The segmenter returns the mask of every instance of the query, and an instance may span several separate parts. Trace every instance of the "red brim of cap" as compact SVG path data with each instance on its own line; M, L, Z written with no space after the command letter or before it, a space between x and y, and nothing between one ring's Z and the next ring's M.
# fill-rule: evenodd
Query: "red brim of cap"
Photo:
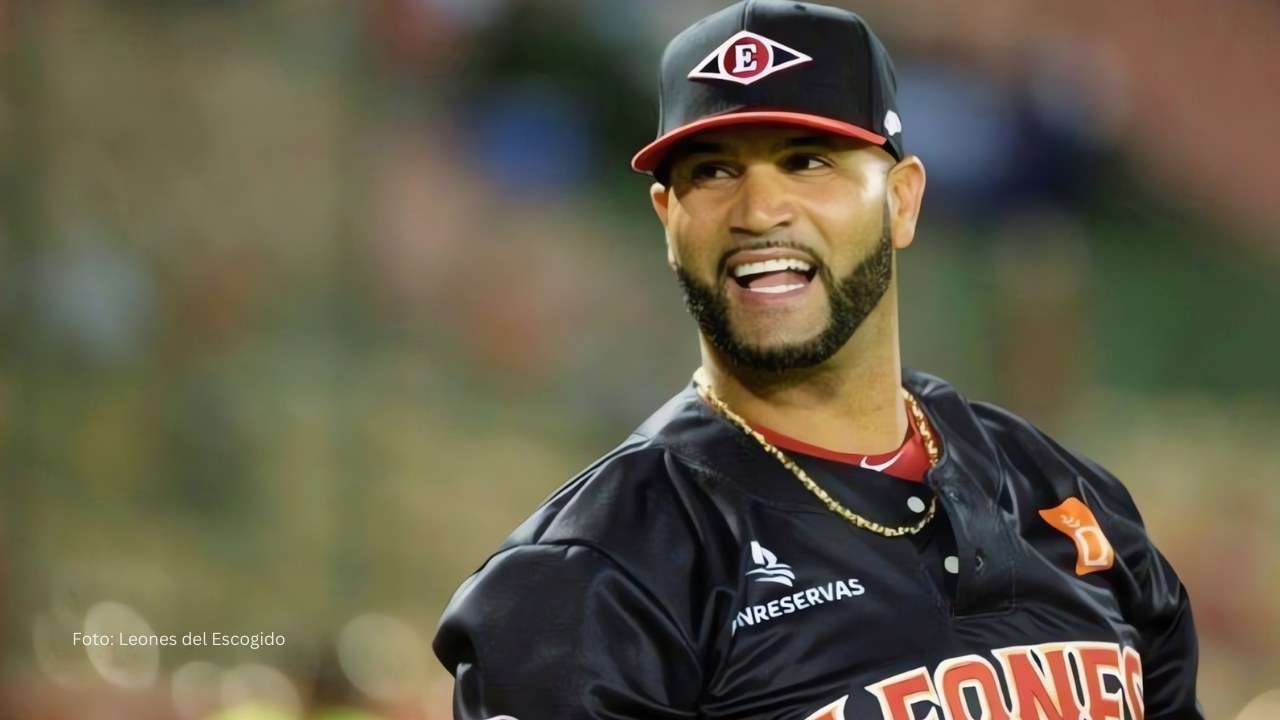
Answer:
M776 111L742 111L703 118L668 132L647 145L633 157L631 167L635 172L651 173L660 165L667 152L678 142L694 134L713 128L745 124L779 124L809 128L844 136L860 139L876 145L883 145L888 141L885 137L855 125L819 116L799 113Z

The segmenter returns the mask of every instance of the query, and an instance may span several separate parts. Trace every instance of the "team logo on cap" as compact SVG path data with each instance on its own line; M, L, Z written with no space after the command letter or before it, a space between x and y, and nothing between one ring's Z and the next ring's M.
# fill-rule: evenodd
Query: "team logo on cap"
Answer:
M741 31L722 44L697 65L688 75L688 79L705 79L729 81L747 85L779 71L812 61L810 56L763 36L747 31Z

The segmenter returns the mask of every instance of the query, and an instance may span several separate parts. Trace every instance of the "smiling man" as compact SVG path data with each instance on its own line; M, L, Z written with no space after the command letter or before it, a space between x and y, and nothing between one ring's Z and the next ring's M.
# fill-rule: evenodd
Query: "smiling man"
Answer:
M885 182L893 164L891 156L858 140L814 135L809 131L775 126L710 131L680 146L666 182L651 189L656 211L669 231L669 258L703 334L710 344L743 367L772 372L818 367L842 349L858 327L877 309L893 278L893 242ZM914 215L925 179L919 160L911 158L894 171L893 191L903 195L896 201ZM756 197L747 203L740 202L743 192Z
M747 0L698 22L672 40L662 60L659 137L633 158L633 169L654 175L651 198L666 235L667 256L698 326L702 361L691 383L620 445L553 494L458 591L442 619L434 650L455 677L455 718L464 719L782 718L796 720L952 718L1081 720L1202 718L1196 699L1197 644L1187 595L1172 568L1152 545L1127 490L1105 470L1005 410L969 401L940 379L900 367L896 256L913 242L926 182L922 161L905 153L891 61L862 18L842 10L794 2Z

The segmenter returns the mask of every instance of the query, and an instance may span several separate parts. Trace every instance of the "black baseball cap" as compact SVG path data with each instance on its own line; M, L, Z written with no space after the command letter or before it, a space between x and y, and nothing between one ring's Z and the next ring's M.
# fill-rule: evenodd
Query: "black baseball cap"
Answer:
M668 45L662 57L660 75L660 116L657 138L633 156L632 169L649 174L660 168L666 155L679 141L702 130L739 124L772 123L800 126L860 139L882 147L896 159L903 158L902 127L895 100L896 82L892 61L884 47L862 18L850 11L814 4L776 0L744 0L702 19L676 36Z

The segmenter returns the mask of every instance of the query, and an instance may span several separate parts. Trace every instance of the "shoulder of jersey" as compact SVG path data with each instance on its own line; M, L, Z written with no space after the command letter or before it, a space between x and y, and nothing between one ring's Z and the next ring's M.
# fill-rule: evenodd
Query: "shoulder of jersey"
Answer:
M1045 502L1089 495L1108 505L1111 513L1135 520L1139 517L1130 494L1122 481L1095 461L1080 453L1066 448L1032 423L1003 408L990 403L976 402L972 404L974 413L1001 452L1016 472L1013 476L1025 482L1026 487L1015 487L1014 490L1037 497Z
M1082 454L1068 450L1032 423L1008 410L988 402L970 401L942 379L909 369L906 373L907 383L943 423L943 435L954 442L958 437L978 452L971 454L964 472L972 476L991 475L1000 481L989 489L995 499L1005 498L1017 502L1022 511L1032 511L1033 518L1041 510L1055 507L1070 498L1076 498L1095 509L1103 524L1140 525L1140 519L1129 492L1117 478L1100 465Z
M697 532L696 527L711 522L718 511L700 486L705 475L676 447L708 422L692 392L677 395L615 449L600 458L552 493L508 539L502 548L539 543L577 543L591 545L612 554L646 545L651 539L657 548L676 539L676 532Z

